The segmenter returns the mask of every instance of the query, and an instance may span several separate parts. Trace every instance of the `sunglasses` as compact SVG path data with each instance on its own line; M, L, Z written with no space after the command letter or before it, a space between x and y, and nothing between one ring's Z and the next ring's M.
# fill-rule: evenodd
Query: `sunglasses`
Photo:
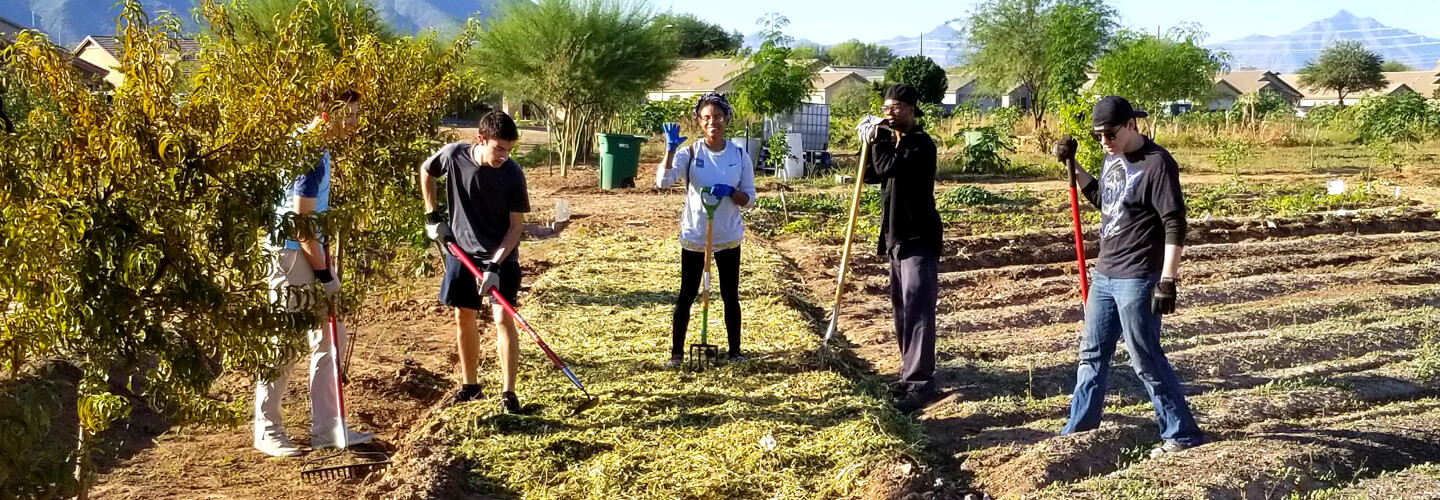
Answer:
M1124 125L1120 125L1118 126L1113 126L1107 127L1101 130L1091 131L1092 138L1099 143L1103 139L1105 140L1114 141L1119 131L1126 127Z

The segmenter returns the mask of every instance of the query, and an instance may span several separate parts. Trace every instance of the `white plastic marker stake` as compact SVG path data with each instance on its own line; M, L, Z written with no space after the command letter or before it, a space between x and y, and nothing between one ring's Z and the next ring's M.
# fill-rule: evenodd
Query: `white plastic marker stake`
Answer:
M558 197L555 202L555 214L554 219L555 223L560 223L568 221L570 217L570 206L567 200Z
M1344 193L1345 189L1345 181L1340 179L1330 180L1327 185L1329 195L1340 195Z

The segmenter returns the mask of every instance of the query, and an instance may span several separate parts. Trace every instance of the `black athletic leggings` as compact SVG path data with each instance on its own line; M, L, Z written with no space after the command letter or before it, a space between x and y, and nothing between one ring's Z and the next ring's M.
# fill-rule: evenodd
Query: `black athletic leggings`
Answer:
M718 280L720 292L724 305L724 316L730 355L740 355L741 318L738 288L740 257L740 247L714 252L715 270ZM703 272L704 253L682 249L681 260L682 273L681 280L681 287L672 319L672 355L683 355L686 349L685 340L692 305L698 296ZM712 305L714 302L713 291L714 283L712 281ZM715 341L707 341L713 345Z

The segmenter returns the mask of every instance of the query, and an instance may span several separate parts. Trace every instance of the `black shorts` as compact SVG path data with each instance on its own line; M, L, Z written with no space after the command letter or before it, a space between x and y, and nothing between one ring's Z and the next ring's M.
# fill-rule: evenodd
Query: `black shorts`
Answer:
M478 289L477 278L457 259L447 252L445 259L445 270L439 294L439 301L445 305L481 311L483 305ZM517 309L519 305L517 300L521 282L521 270L517 259L512 258L500 264L498 289L504 299ZM472 256L471 261L483 272L482 264L483 260Z

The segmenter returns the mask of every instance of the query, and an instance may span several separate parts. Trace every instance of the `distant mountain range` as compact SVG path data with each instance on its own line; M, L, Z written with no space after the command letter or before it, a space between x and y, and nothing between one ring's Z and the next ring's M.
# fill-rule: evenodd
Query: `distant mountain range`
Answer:
M1257 35L1207 45L1231 53L1233 69L1262 69L1291 74L1317 55L1331 42L1342 39L1357 39L1389 60L1398 61L1420 71L1435 68L1440 61L1440 39L1421 35L1405 29L1389 27L1369 17L1359 17L1343 10L1328 18L1314 22L1292 33L1275 36ZM0 0L0 17L27 27L36 27L48 33L56 43L70 48L91 34L113 34L118 10L115 0ZM400 33L418 33L432 28L442 34L457 32L472 14L486 19L508 4L527 0L371 0L377 12ZM891 48L899 57L923 53L945 67L961 64L966 45L961 33L947 22L922 35L898 37L871 42ZM198 29L191 13L200 0L144 0L145 9L153 15L163 10L176 13L188 31ZM757 32L744 37L744 47L758 47L760 40ZM792 46L822 46L810 40L799 39Z
M1389 27L1369 17L1359 17L1342 10L1333 16L1310 24L1292 33L1276 36L1252 35L1235 40L1210 44L1209 47L1230 52L1233 58L1231 62L1234 69L1255 69L1292 73L1304 66L1306 62L1318 56L1330 42L1343 39L1355 39L1382 55L1386 60L1401 62L1417 70L1429 70L1436 67L1440 57L1440 39L1420 35L1404 29Z
M942 67L948 67L962 64L962 57L967 44L963 34L949 24L943 24L923 34L915 36L902 36L875 42L876 44L888 47L899 57L903 57L922 54L929 57Z
M114 33L119 10L115 0L0 0L0 16L22 26L40 29L50 35L53 42L66 47L73 47L89 35ZM506 4L522 0L372 0L372 4L380 16L400 33L417 33L432 28L441 34L458 32L463 26L466 19L476 14L483 19L495 13ZM198 29L192 13L201 0L143 0L143 6L152 17L162 10L175 13L186 30Z

